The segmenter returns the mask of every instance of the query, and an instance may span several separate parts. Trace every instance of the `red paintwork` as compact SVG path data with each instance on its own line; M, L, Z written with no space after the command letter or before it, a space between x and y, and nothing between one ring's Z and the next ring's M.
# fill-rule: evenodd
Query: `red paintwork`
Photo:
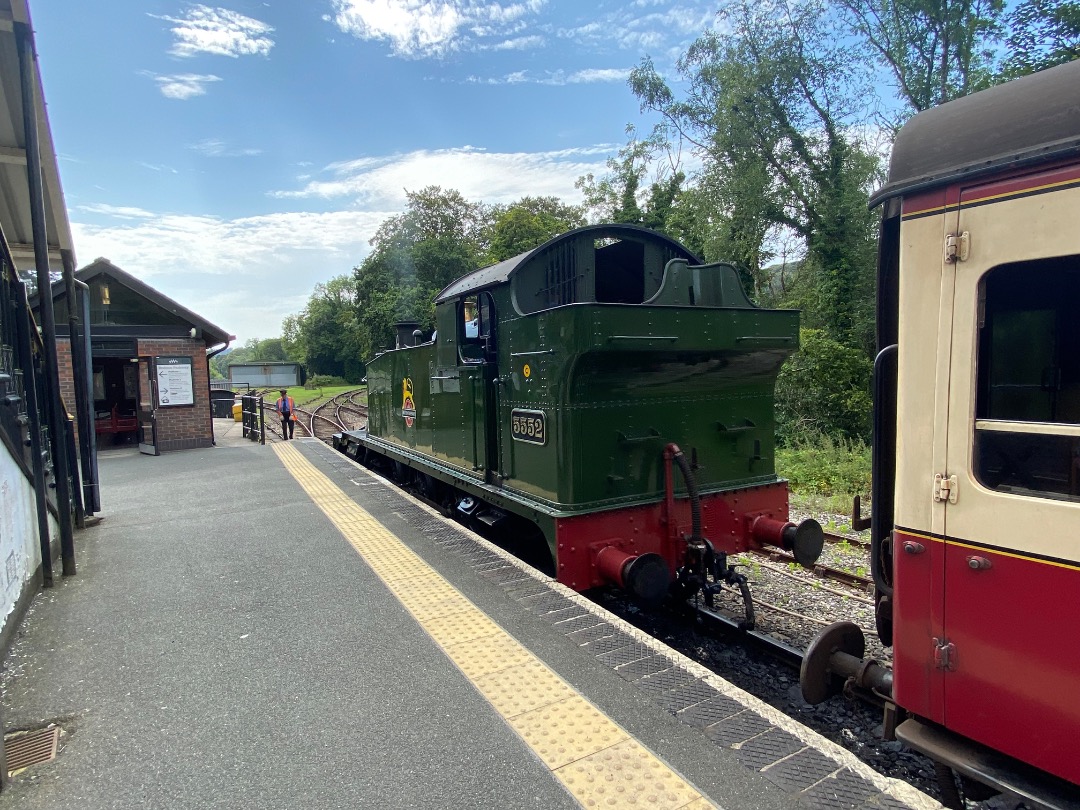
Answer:
M965 188L963 201L966 206L986 200L1045 190L1049 191L1061 186L1071 184L1080 181L1080 166L1074 164L1053 168L1045 168L1036 173L1031 173L999 179L972 187Z
M1080 564L1054 563L981 548L959 542L896 531L894 561L894 697L899 707L942 724L951 730L1069 780L1080 783L1080 760L1074 743L1080 738L1080 645L1075 641L1074 626L1080 614ZM934 638L944 638L955 646L953 669L947 672L934 666ZM991 568L973 571L967 559L973 556L989 559ZM905 541L923 543L924 554L906 554L902 549Z
M893 559L894 589L893 599L894 667L893 694L897 704L916 714L939 723L944 723L942 684L934 665L934 638L942 637L940 583L944 549L942 540L923 535L898 531L894 533ZM905 544L917 544L923 550L912 553L905 551Z
M684 547L682 536L691 532L691 513L689 501L684 497L673 500L674 522L665 526L664 517L668 510L663 502L592 513L556 520L557 576L560 582L579 591L606 583L596 564L596 554L605 547L613 546L629 554L657 553L664 557L672 573L681 566ZM719 552L736 553L761 546L750 535L750 524L754 518L763 515L786 522L788 514L788 491L785 482L734 491L701 495L702 533Z
M1059 185L1080 181L1080 168L1074 162L1063 161L1044 165L1036 174L1024 169L1011 173L999 175L990 182L972 187L968 181L945 187L938 187L922 193L914 193L902 199L902 217L906 219L947 209L955 209L959 206L961 189L967 192L964 199L965 206L994 198L1006 197L1044 190L1048 191ZM975 197L969 196L972 188L978 189Z
M902 217L906 218L930 213L949 205L956 206L959 201L959 193L949 194L950 189L939 187L926 192L905 196L902 200Z
M1080 783L1080 757L1076 747L1080 734L1080 651L1075 628L1080 616L1080 565L1066 566L947 542L945 551L946 633L957 649L957 669L945 675L945 724L957 732L1072 781ZM988 570L972 570L967 562L970 556L984 557L992 564Z

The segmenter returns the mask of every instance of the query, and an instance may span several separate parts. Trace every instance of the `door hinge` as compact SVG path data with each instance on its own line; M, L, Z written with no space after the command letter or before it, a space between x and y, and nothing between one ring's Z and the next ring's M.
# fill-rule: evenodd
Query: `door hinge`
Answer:
M939 502L947 500L951 503L956 504L958 495L958 481L956 475L947 476L943 474L935 474L934 478L933 497L935 502Z
M947 234L945 240L945 263L954 263L958 261L967 261L970 248L970 236L969 232L965 231L959 234Z
M934 638L934 658L935 668L946 671L955 671L956 665L956 649L954 644L943 639Z

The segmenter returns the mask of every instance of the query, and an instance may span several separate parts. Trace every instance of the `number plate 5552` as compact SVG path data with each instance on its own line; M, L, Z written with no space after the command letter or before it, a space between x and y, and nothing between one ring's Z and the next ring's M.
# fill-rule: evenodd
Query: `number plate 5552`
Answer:
M546 414L541 411L514 409L511 414L511 435L514 440L542 445L546 444Z

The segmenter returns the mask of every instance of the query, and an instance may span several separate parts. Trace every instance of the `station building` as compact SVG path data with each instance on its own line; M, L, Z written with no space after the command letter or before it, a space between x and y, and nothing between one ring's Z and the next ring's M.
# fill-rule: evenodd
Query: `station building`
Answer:
M163 451L209 447L214 443L208 359L227 348L235 337L101 257L74 274L79 287L76 304L79 318L89 325L89 367L91 371L94 432L98 446L138 442L141 451L154 455ZM70 335L68 301L63 283L53 287L61 395L70 413L75 413L75 376Z

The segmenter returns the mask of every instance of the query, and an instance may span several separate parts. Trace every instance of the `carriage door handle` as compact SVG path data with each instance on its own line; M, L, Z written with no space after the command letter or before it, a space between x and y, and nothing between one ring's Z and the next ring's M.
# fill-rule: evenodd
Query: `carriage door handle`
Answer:
M968 567L976 571L990 569L992 565L991 561L987 558L982 556L971 555L966 557Z

